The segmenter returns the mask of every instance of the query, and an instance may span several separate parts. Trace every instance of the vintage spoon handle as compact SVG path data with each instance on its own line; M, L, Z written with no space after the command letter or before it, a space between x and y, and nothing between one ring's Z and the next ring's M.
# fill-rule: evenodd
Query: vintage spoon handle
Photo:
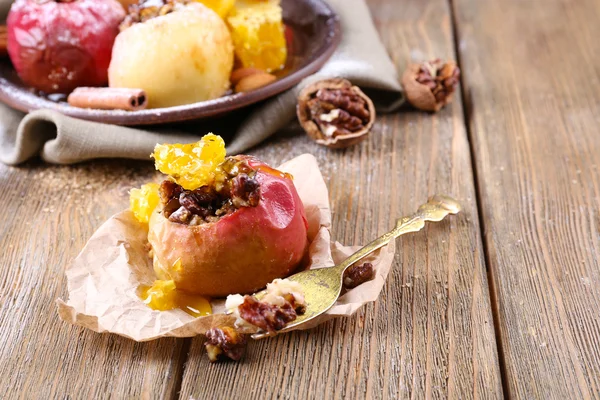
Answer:
M417 212L411 216L401 218L397 220L396 227L391 231L381 236L357 251L333 268L339 269L342 272L348 267L387 244L392 240L404 234L421 230L424 226L426 221L440 221L450 214L457 214L461 209L459 203L454 199L447 196L435 195L428 200L428 202L420 206Z
M302 276L306 283L310 283L307 287L307 296L312 295L314 304L307 306L307 313L303 315L278 333L286 332L310 321L328 310L335 302L341 291L341 280L345 269L386 244L393 239L403 234L421 230L424 226L426 221L440 221L450 214L457 214L460 210L460 206L457 201L449 197L436 195L430 198L427 203L420 206L417 212L411 216L398 219L395 228L359 250L334 267L303 271L288 278L293 279ZM262 332L253 334L252 339L259 339L276 334ZM323 291L327 292L327 288L333 296L323 298ZM337 279L337 286L330 284ZM259 298L265 292L255 294ZM308 313L311 308L312 314Z

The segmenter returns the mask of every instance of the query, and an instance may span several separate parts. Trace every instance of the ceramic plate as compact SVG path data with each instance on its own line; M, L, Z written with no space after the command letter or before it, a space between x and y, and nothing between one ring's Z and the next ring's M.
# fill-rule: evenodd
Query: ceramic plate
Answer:
M221 115L261 101L278 94L294 86L304 78L318 71L331 56L341 40L341 33L339 19L332 9L321 0L282 0L282 5L285 23L292 39L288 44L288 59L285 68L277 73L278 79L269 85L250 92L227 95L217 99L182 106L134 111L84 109L70 106L63 100L52 99L39 95L21 83L14 69L8 60L0 62L0 100L13 108L26 112L39 109L52 109L69 116L87 120L120 125L137 125L160 124L194 120Z

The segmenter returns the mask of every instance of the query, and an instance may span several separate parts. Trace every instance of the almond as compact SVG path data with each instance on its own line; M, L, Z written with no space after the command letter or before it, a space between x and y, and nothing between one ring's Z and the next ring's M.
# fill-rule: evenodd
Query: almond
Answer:
M230 77L230 81L232 85L237 85L238 82L242 79L248 76L256 74L260 74L264 73L264 71L256 68L251 67L247 67L245 68L240 68L236 69L232 72Z
M251 91L259 88L271 83L277 79L274 75L265 72L261 72L261 73L250 75L243 78L235 85L235 92L239 93Z

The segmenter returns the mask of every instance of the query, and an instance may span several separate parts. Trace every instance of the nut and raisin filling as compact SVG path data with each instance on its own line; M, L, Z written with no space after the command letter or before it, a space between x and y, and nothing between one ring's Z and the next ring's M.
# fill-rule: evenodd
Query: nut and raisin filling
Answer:
M319 127L322 133L327 137L334 137L351 134L360 131L369 123L370 117L370 113L366 101L359 95L350 88L332 89L321 88L317 91L307 103L311 118Z
M168 14L179 9L193 0L142 0L135 4L129 5L128 14L119 27L120 31L122 31L137 23L142 23L153 18L154 18Z
M256 207L260 201L260 184L255 178L257 170L250 167L246 160L234 157L228 157L216 169L214 181L210 184L202 186L194 190L187 190L178 184L170 180L163 181L159 190L163 216L173 222L190 225L199 225L216 221L242 207Z
M236 361L240 360L244 354L247 341L246 335L237 332L233 327L215 327L206 332L207 341L205 343L207 353L211 362L215 362L221 359L230 359Z

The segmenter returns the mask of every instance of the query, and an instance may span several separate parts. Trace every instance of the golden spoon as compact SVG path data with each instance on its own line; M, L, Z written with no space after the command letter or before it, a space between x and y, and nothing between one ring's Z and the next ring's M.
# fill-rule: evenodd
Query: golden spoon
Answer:
M458 202L449 196L435 195L429 199L427 203L421 205L415 214L398 219L395 228L362 248L334 267L308 270L300 272L289 277L287 279L300 283L303 287L306 304L306 312L284 328L276 333L257 333L252 335L252 339L259 339L288 331L319 316L331 308L337 300L342 290L342 280L344 272L347 268L388 243L393 239L407 233L419 231L424 227L426 221L440 221L450 214L456 214L461 210ZM264 295L264 291L256 294L259 299Z

